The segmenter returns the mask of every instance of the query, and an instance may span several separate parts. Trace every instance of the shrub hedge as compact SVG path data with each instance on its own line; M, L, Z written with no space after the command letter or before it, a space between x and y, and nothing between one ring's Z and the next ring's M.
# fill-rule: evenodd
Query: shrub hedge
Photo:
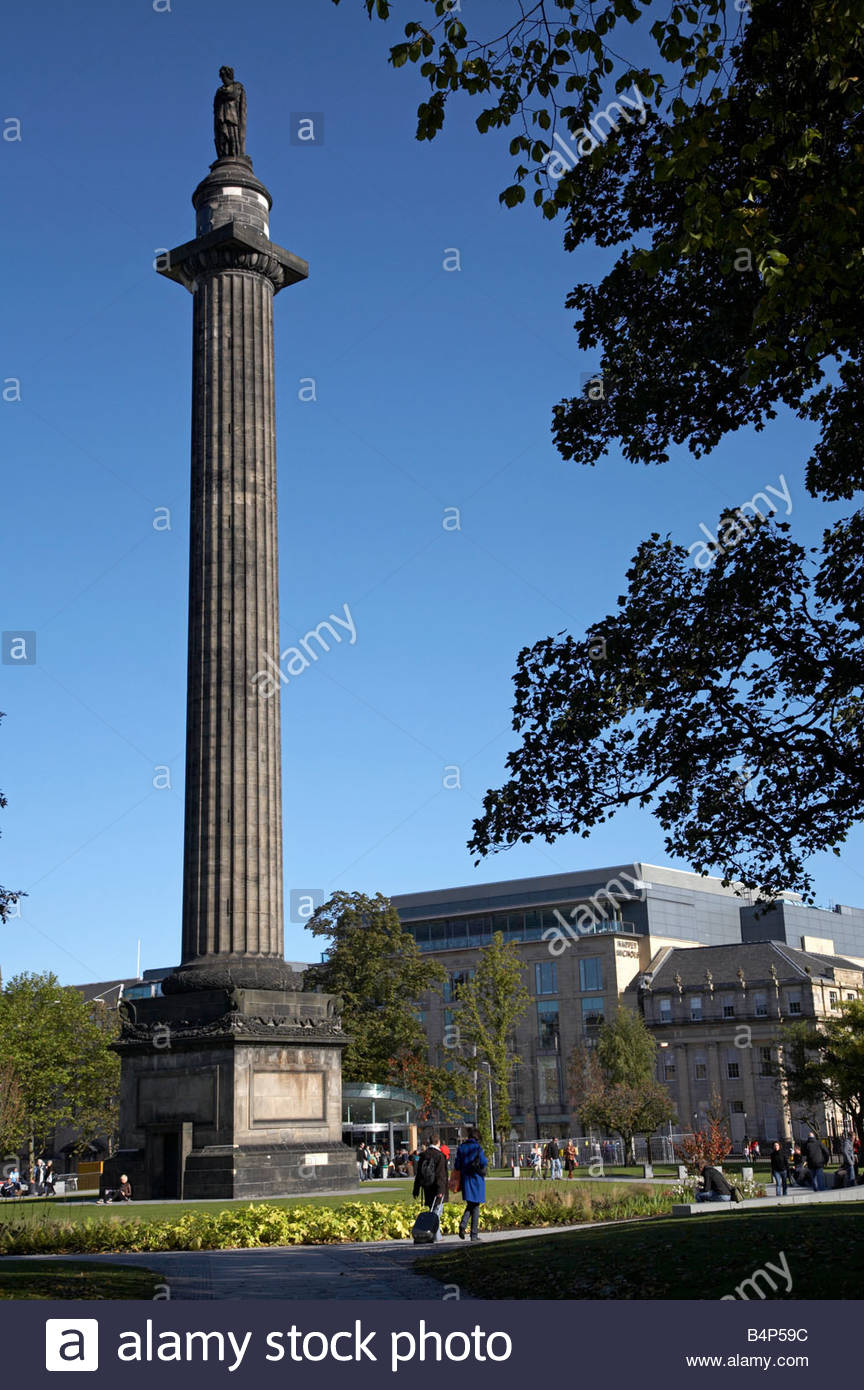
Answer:
M348 1202L332 1208L307 1206L280 1207L264 1203L212 1212L192 1211L172 1221L133 1220L118 1222L107 1219L84 1223L55 1221L0 1225L0 1255L88 1253L253 1248L264 1246L395 1240L408 1238L419 1209L417 1203ZM659 1215L670 1211L672 1198L667 1189L641 1190L616 1199L581 1189L483 1206L482 1225L485 1230L502 1231ZM441 1226L445 1233L455 1233L463 1209L461 1202L445 1204Z

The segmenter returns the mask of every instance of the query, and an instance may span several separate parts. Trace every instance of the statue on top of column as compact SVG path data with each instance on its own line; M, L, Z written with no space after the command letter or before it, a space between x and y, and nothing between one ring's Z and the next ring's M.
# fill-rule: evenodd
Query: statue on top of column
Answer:
M233 157L245 154L246 120L246 103L245 90L241 82L234 81L234 69L224 65L220 70L222 86L217 89L214 99L214 135L216 150L218 158Z

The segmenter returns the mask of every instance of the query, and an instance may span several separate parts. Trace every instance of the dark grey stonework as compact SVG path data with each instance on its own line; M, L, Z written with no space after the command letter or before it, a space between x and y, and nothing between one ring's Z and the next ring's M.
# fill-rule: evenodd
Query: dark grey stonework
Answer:
M344 1187L357 1181L353 1152L341 1143L341 1053L348 1040L340 1025L337 999L303 990L303 977L285 963L283 949L281 743L279 681L266 699L254 676L279 660L278 570L273 326L273 294L307 277L306 263L269 240L270 193L256 176L245 150L245 92L227 67L213 108L218 158L193 194L197 237L160 258L158 272L188 289L193 297L193 390L184 878L181 964L162 981L162 996L123 1004L120 1149L105 1173L109 1186L125 1170L138 1197L252 1197Z
M258 1198L293 1192L332 1190L354 1185L357 1175L353 1152L341 1142L341 1051L347 1043L333 996L302 991L213 989L121 1003L123 1030L118 1049L122 1056L121 1147L106 1167L106 1185L114 1185L121 1172L127 1173L138 1198Z

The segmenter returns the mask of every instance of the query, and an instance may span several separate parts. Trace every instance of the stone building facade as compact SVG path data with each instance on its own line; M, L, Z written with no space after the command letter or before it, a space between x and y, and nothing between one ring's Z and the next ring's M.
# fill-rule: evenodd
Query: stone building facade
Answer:
M846 958L800 950L775 940L693 949L666 948L658 952L645 973L625 992L624 1001L642 1009L646 1023L658 1042L658 1079L667 1086L683 1129L702 1128L714 1094L718 1096L736 1148L751 1136L766 1141L802 1139L813 1122L824 1136L839 1133L843 1117L831 1106L806 1111L789 1101L779 1072L783 1024L836 1017L840 1001L859 997L864 989L864 968Z
M802 908L793 894L768 914L714 878L636 862L608 868L393 897L404 926L414 935L421 951L434 953L447 973L443 996L431 992L423 1001L422 1017L433 1062L452 1068L458 1046L458 993L495 931L517 945L530 1004L515 1032L514 1051L519 1058L511 1086L512 1139L582 1133L568 1101L568 1062L576 1043L591 1042L620 1003L645 1010L646 1022L658 1038L660 1078L669 1086L683 1132L701 1122L714 1089L719 1091L734 1139L798 1136L804 1119L790 1111L764 1056L784 1017L826 1017L833 997L847 997L864 983L864 911ZM702 1018L690 1016L688 999L703 995ZM749 1028L750 1047L737 1045L746 1035Z

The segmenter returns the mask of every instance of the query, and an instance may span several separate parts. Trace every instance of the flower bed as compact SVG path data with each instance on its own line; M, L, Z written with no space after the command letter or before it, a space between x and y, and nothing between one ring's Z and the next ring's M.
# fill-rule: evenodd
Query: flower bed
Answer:
M173 1221L130 1220L121 1223L107 1219L84 1223L55 1221L0 1226L0 1255L131 1252L220 1249L407 1239L419 1209L416 1203L347 1202L335 1207L302 1206L281 1207L263 1203L213 1212L190 1212ZM618 1198L600 1195L582 1189L544 1196L529 1194L515 1201L487 1204L481 1209L484 1230L501 1231L660 1215L670 1211L673 1199L669 1188L637 1191ZM444 1233L455 1233L463 1210L461 1202L446 1203L441 1222Z

